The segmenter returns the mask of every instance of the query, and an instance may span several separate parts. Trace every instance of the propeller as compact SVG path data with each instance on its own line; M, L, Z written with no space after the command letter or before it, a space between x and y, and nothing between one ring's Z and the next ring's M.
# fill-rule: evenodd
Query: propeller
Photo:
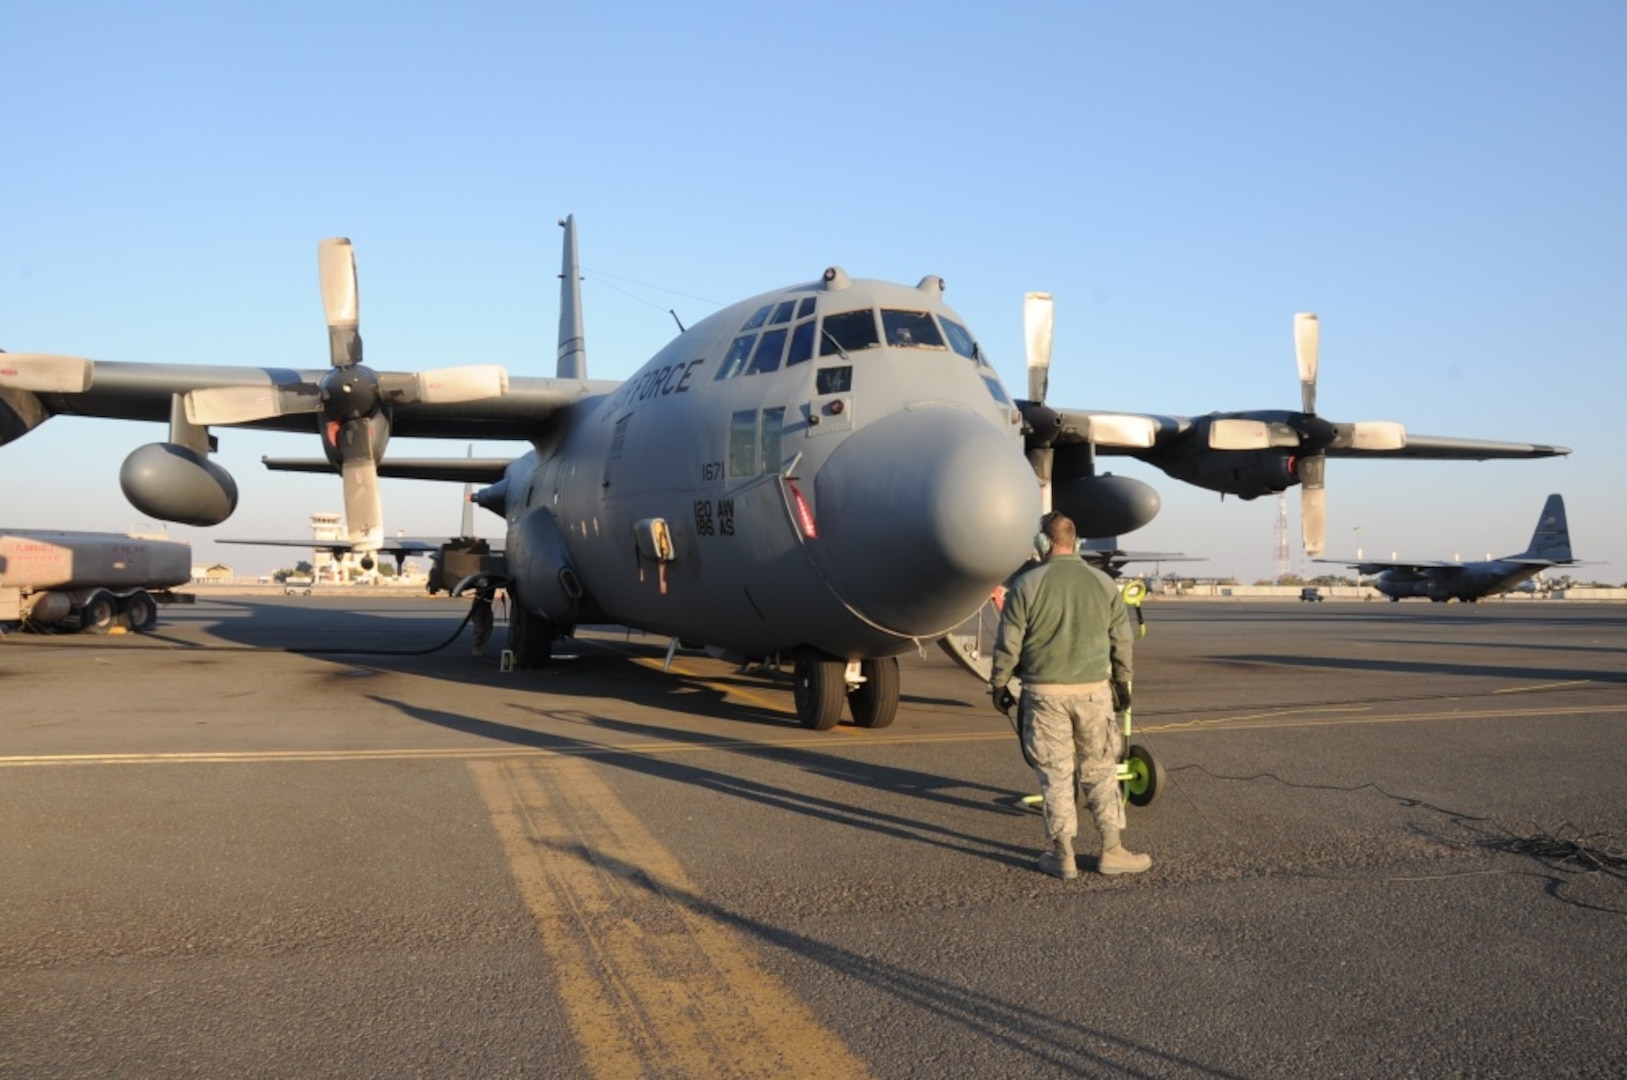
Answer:
M1031 292L1025 295L1024 308L1024 333L1028 375L1028 397L1030 401L1042 404L1046 398L1054 328L1054 303L1051 293Z
M1048 388L1048 378L1054 334L1054 302L1051 293L1031 292L1024 296L1024 332L1028 377L1028 399L1023 404L1024 419L1028 429L1027 446L1031 452L1049 449L1064 427L1061 415L1044 404ZM1147 417L1125 414L1091 413L1076 422L1080 435L1090 444L1141 448L1153 446L1155 423Z
M508 389L507 371L499 365L473 365L410 373L378 373L364 364L359 321L359 291L353 246L347 238L333 238L319 243L319 278L330 349L330 370L316 383L201 388L184 395L184 406L188 420L196 425L238 424L302 413L320 414L319 428L327 458L341 470L348 538L353 550L363 555L363 567L370 567L370 555L383 544L382 504L378 484L378 467L390 435L392 411L397 408L471 401L504 395Z
M87 359L53 354L9 353L0 350L0 388L21 390L39 393L84 393L89 387L93 372L93 362Z
M1390 421L1328 422L1315 413L1319 355L1320 323L1315 313L1298 313L1294 319L1295 350L1301 390L1301 413L1268 413L1268 417L1218 417L1209 421L1208 446L1215 450L1256 450L1276 448L1297 448L1300 452L1291 459L1294 473L1301 482L1302 537L1306 553L1315 557L1325 549L1326 518L1325 505L1326 450L1349 449L1368 451L1400 450L1407 445L1404 426Z

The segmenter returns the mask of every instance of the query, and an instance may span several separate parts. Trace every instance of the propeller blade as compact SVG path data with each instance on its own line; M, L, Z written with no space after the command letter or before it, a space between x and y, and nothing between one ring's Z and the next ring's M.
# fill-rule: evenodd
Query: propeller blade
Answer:
M1122 414L1090 414L1082 423L1082 435L1091 445L1136 448L1149 448L1153 446L1156 432L1156 423L1150 417Z
M1402 449L1407 445L1404 427L1400 423L1385 421L1364 421L1352 423L1335 425L1336 434L1333 446L1374 451L1389 451Z
M376 464L368 456L342 460L342 472L345 516L348 538L354 551L364 554L377 551L383 542L382 505Z
M359 333L359 291L353 247L347 238L333 238L319 242L319 273L325 316L329 331L331 363L337 367L360 363L362 359L362 345Z
M1024 312L1024 327L1028 377L1028 397L1030 401L1044 402L1048 387L1048 375L1053 341L1054 307L1051 293L1031 292L1025 295Z
M1247 419L1217 419L1210 422L1209 447L1216 450L1248 450L1297 446L1301 442L1299 434L1287 425Z
M93 362L83 358L51 354L7 353L0 351L0 388L12 389L42 393L84 393L88 388L92 379Z
M1314 416L1319 347L1319 321L1317 315L1310 313L1295 314L1294 323L1295 349L1302 390L1302 411Z
M293 387L268 386L199 388L186 393L182 399L188 422L200 426L231 425L293 414L318 412L322 408L318 388L307 383Z
M380 393L393 405L453 403L501 396L507 392L508 380L506 369L499 365L472 365L407 374L382 374L379 378Z
M1321 555L1325 549L1326 526L1325 482L1325 456L1318 454L1301 458L1296 465L1301 480L1302 536L1305 554L1315 557Z

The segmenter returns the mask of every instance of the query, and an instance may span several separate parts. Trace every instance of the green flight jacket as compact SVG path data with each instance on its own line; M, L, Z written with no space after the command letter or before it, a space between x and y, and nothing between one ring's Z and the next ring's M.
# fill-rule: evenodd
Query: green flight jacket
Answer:
M1015 676L1029 684L1080 684L1104 681L1131 682L1134 629L1121 596L1113 580L1075 555L1059 555L1019 572L1011 580L1003 607L995 647L990 683L997 690Z

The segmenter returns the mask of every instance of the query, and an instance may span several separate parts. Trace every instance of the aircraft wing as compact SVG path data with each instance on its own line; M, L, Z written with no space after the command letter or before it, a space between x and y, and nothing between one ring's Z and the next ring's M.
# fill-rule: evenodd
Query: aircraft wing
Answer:
M494 484L503 478L506 468L514 459L508 458L388 458L378 465L378 475L382 477ZM341 470L325 458L275 458L267 456L261 460L269 470L280 471L339 474Z
M1568 455L1571 448L1561 446L1416 434L1410 431L1405 433L1405 445L1395 449L1371 449L1352 447L1329 447L1325 452L1331 457L1367 458L1390 457L1445 460L1476 460L1538 458Z
M265 391L268 401L286 397L287 406L277 415L214 425L311 433L318 423L310 408L300 408L330 370L85 361L84 389L45 391L36 394L46 414L169 422L176 397L203 390ZM552 414L576 402L614 390L618 383L608 381L509 377L506 392L473 400L441 403L421 400L395 414L391 430L395 436L473 439L527 439L535 435Z
M1157 463L1163 452L1196 444L1208 449L1215 420L1238 421L1256 424L1263 429L1288 427L1294 418L1290 414L1274 411L1216 414L1194 417L1051 408L1057 418L1053 444L1093 443L1098 454L1135 456ZM1568 455L1571 449L1555 445L1404 433L1404 445L1373 448L1341 444L1336 440L1321 451L1330 457L1369 458L1391 457L1448 460L1475 460L1537 458ZM1264 432L1259 450L1271 446L1296 446L1299 442L1275 431Z

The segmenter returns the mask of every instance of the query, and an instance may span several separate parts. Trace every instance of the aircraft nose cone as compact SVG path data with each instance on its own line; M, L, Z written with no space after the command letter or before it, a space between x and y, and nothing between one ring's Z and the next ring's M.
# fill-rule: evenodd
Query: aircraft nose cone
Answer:
M1040 513L1039 485L1018 444L985 418L950 407L928 407L905 410L852 433L819 471L815 484L817 521L826 574L845 602L875 623L905 636L935 636L955 627L988 600L992 588L1018 568L1030 552Z

